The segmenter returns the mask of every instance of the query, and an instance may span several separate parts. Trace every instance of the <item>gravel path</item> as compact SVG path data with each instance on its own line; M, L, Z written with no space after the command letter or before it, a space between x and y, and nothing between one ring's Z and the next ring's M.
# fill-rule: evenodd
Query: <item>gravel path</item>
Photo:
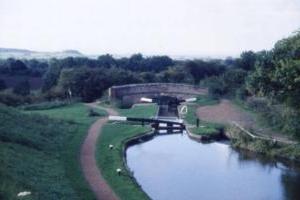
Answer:
M106 116L105 118L101 118L94 122L88 131L87 135L81 147L80 157L80 161L84 176L98 200L117 200L119 199L114 192L106 182L101 173L101 170L98 168L96 160L96 148L97 140L101 133L101 129L104 124L107 123L108 119ZM118 113L112 109L108 108L101 108L107 111L109 115L118 115ZM95 108L98 107L96 103L92 103L87 105Z

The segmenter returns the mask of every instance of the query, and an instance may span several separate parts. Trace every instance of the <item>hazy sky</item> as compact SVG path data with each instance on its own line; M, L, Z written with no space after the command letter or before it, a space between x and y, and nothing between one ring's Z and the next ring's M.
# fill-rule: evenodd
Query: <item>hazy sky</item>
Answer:
M19 48L46 51L58 51L66 49L76 49L88 54L100 54L104 53L121 54L130 54L138 52L149 54L189 55L200 56L231 55L238 54L244 50L255 50L270 49L276 41L289 35L300 28L300 0L0 0L0 47Z

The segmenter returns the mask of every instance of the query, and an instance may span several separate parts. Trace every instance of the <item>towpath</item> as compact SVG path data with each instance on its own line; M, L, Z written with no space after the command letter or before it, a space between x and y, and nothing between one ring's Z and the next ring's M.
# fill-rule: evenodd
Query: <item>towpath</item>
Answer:
M97 166L96 157L96 146L98 138L101 134L101 130L103 125L107 123L108 119L106 116L105 118L101 118L94 122L89 129L86 137L81 147L80 157L80 161L84 176L98 200L116 200L120 199L117 196L107 183L104 178L99 167ZM95 103L86 104L86 105L93 108L98 108L105 109L109 115L119 115L116 111L110 108L100 107Z

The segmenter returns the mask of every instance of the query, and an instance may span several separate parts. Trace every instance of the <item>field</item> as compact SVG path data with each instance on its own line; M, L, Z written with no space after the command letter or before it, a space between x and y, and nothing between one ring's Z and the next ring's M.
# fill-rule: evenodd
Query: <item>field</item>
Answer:
M104 126L100 137L98 142L97 159L98 164L100 167L104 177L112 188L121 199L140 200L144 199L148 199L147 195L141 191L139 187L135 182L130 176L130 172L126 171L123 161L123 150L125 141L134 136L145 133L150 131L150 127L146 126L145 127L138 125L132 125L124 123L109 123ZM150 105L148 106L136 106L130 109L118 109L119 115L129 116L146 117L150 117L156 115L157 107L154 105ZM117 167L122 169L122 175L118 176L116 172ZM109 149L110 144L114 145L114 149Z
M82 104L75 104L54 109L25 112L3 106L0 106L0 172L0 199L15 199L17 194L22 191L32 191L31 195L24 199L94 199L93 195L90 191L81 173L78 157L81 143L89 126L97 118L88 116L87 108ZM104 115L103 111L97 110L98 113Z

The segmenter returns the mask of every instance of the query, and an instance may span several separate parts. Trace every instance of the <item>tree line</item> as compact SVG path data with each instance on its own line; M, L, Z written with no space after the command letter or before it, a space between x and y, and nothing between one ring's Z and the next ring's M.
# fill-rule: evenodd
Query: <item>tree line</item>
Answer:
M96 59L86 58L75 58L71 57L63 59L39 60L22 60L14 59L0 60L0 68L1 76L23 75L24 80L16 80L17 84L12 89L8 89L4 81L0 79L0 102L11 105L16 105L32 102L67 98L70 90L73 97L86 101L92 101L102 96L110 86L134 83L169 82L194 84L208 87L210 95L216 98L224 97L247 101L255 109L259 110L275 125L281 124L281 128L293 133L300 132L299 111L300 103L300 34L299 32L277 42L272 50L258 52L248 51L244 52L237 58L215 59L205 60L201 59L191 60L174 60L167 56L159 56L145 57L141 54L135 54L127 58L115 58L109 54L100 56ZM43 81L40 91L32 92L25 77L42 77ZM279 113L273 113L278 109Z
M226 67L222 60L213 60L205 61L201 60L185 61L176 61L167 56L157 56L145 57L141 54L135 54L128 58L115 58L109 54L100 56L96 59L86 58L75 58L71 57L63 59L39 60L22 60L14 59L0 60L0 71L2 76L16 76L16 83L12 90L7 90L6 82L0 79L0 90L6 90L2 97L4 97L16 95L30 97L30 84L28 84L29 77L42 77L43 81L40 92L35 92L34 98L40 99L35 95L39 94L48 100L59 98L66 98L67 91L71 90L74 97L80 98L84 101L91 101L102 96L103 92L113 85L136 83L167 82L188 83L193 84L199 84L200 80L206 77L223 73Z

